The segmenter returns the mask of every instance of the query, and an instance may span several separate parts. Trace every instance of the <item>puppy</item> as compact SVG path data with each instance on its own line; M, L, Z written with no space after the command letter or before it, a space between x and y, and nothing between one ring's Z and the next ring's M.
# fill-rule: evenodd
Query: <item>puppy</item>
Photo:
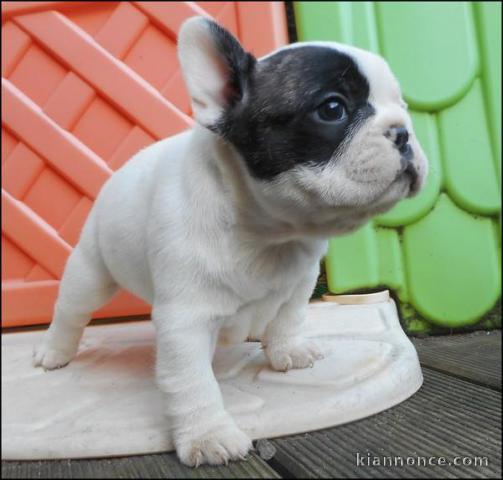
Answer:
M137 154L108 180L100 193L65 268L53 320L42 345L34 352L34 364L50 370L67 365L75 356L82 333L94 310L107 303L120 285L151 304L157 347L156 379L165 399L165 407L179 459L187 465L220 464L246 456L252 444L226 411L211 364L219 334L229 342L242 342L249 336L260 340L272 368L279 371L310 366L323 355L317 345L303 337L303 320L319 271L319 263L326 250L328 237L351 232L404 197L415 195L422 187L427 171L427 160L417 140L396 80L383 58L353 47L321 42L297 43L280 49L258 60L245 51L231 34L209 19L197 17L185 21L179 35L179 57L197 123L193 129L151 145Z

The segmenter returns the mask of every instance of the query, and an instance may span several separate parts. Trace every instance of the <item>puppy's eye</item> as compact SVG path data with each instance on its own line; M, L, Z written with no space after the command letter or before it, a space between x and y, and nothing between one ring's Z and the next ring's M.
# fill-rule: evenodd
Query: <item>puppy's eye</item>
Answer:
M335 122L340 121L346 118L347 114L346 107L344 103L340 98L336 97L331 97L325 101L317 108L316 112L316 116L321 120L325 122Z

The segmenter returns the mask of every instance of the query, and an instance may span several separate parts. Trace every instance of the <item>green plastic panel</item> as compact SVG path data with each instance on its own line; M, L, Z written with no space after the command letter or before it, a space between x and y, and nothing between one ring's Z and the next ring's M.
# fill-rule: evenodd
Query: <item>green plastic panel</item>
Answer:
M480 82L478 80L463 98L456 104L442 111L439 115L439 124L441 135L447 190L452 198L463 208L474 213L487 215L496 214L500 211L500 192L493 160Z
M431 214L420 221L404 228L403 241L404 255L411 300L421 314L439 325L454 327L459 327L473 323L494 305L500 294L500 278L497 243L491 220L487 218L475 218L457 207L446 194L442 194Z
M445 328L466 327L480 323L491 312L501 295L501 236L498 229L501 216L501 2L294 2L298 40L331 40L355 45L381 54L389 61L400 82L411 110L416 133L429 159L430 174L423 192L415 198L406 200L355 233L331 240L326 258L327 285L330 291L337 293L388 286L399 296L402 317L409 332L425 332Z
M382 41L382 52L388 60L393 70L401 81L404 96L411 107L424 110L437 110L456 102L465 94L478 72L478 54L471 6L469 2L377 2L377 23Z
M481 46L482 70L482 80L484 84L485 94L485 102L492 142L495 163L501 183L501 88L502 83L501 72L502 68L501 61L501 24L502 20L501 11L501 4L498 2L477 2L474 6L479 35L479 42Z
M408 296L404 265L399 234L396 230L385 228L376 228L379 262L379 283L395 290L403 301L408 301Z
M349 291L360 287L364 284L366 286L373 287L379 285L379 264L378 249L376 241L376 234L370 223L351 235L345 235L331 239L329 243L329 247L326 259L326 268L327 276L330 280L331 289L337 291Z
M334 41L336 39L344 39L344 43L350 43L374 52L379 52L377 27L375 21L375 7L374 2L294 2L297 22L297 32L299 39L308 40Z

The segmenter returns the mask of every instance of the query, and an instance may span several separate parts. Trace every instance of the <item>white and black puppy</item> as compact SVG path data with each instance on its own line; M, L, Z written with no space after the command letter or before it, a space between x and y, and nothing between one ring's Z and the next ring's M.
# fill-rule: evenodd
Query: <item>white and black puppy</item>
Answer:
M121 285L151 304L157 336L157 382L165 397L165 406L179 458L187 465L218 464L245 456L252 444L225 410L211 364L218 336L237 343L249 337L260 339L273 370L308 367L323 354L316 345L302 336L304 315L319 272L319 262L327 248L327 237L352 231L399 201L420 191L427 172L427 160L413 132L412 124L398 84L383 58L356 48L333 43L299 43L282 48L258 60L245 51L232 35L212 21L198 17L187 20L179 34L179 55L197 125L191 130L152 145L138 153L106 183L96 201L65 270L51 326L44 342L34 353L34 364L49 369L65 366L75 356L83 331L93 312L107 302Z

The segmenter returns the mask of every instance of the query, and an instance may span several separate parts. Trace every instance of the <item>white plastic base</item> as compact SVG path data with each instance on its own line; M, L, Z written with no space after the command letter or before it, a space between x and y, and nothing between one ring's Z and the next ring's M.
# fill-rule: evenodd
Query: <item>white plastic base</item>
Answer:
M173 450L162 409L161 395L154 384L154 330L150 321L87 328L77 358L66 368L49 372L31 367L32 349L44 332L2 334L2 459L50 459L128 455ZM214 368L222 390L226 406L237 422L253 439L281 436L334 426L366 417L398 404L418 390L422 383L422 374L415 349L402 330L398 320L395 304L391 301L368 305L341 305L325 302L314 303L309 306L308 323L309 336L318 338L327 356L312 368L281 373L270 370L259 342L251 342L232 347L219 347L214 362Z

